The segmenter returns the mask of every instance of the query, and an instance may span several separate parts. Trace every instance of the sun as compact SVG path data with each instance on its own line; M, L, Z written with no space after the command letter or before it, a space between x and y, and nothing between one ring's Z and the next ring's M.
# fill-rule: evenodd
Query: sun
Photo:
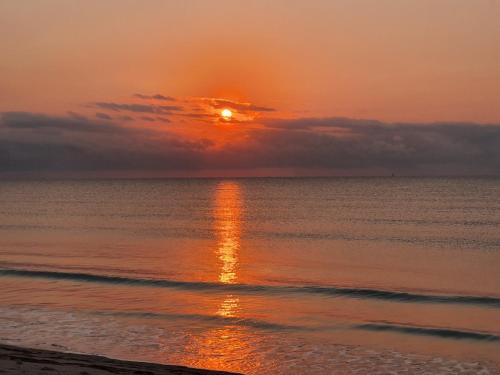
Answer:
M226 108L221 111L221 115L224 120L230 120L232 118L233 114L231 110Z

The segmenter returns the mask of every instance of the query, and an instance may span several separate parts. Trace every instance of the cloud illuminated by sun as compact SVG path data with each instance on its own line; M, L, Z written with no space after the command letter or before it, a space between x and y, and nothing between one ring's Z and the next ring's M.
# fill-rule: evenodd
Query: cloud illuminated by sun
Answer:
M214 97L176 97L158 93L135 93L127 100L117 100L102 101L89 103L87 107L94 111L98 110L97 114L93 112L91 115L106 121L128 121L133 124L135 120L144 126L154 126L158 124L168 124L170 130L181 127L186 129L186 124L195 126L201 123L224 124L251 124L263 116L266 118L273 117L272 114L283 117L283 113L279 113L272 107L257 105L250 102Z

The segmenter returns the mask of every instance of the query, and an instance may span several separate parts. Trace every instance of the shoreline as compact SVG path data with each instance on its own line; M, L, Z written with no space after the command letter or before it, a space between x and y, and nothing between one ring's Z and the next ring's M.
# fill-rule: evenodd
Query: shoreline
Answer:
M14 375L23 374L38 374L91 375L123 374L146 375L234 375L238 373L212 370L192 368L174 365L165 365L154 363L119 360L97 355L80 354L40 349L28 348L4 344L0 344L0 374Z

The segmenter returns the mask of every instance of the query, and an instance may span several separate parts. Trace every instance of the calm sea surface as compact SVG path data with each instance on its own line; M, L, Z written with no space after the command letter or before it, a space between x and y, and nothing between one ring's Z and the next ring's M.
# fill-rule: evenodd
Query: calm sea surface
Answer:
M52 349L101 354L113 357L237 371L253 374L383 373L406 370L410 373L497 373L500 360L500 178L349 178L277 179L198 179L58 181L0 181L0 342Z

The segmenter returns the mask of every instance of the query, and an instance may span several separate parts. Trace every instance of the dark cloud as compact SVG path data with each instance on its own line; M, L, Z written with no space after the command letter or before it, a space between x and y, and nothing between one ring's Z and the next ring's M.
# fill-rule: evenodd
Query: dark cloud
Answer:
M133 97L146 100L152 100L150 99L165 101L174 101L176 100L174 97L166 96L160 94L148 95L137 93L133 95Z
M211 106L216 109L220 109L227 108L235 110L242 112L248 111L253 112L272 112L276 110L270 107L258 106L251 103L245 103L233 101L225 99L221 99L213 98L208 100Z
M14 129L21 129L34 130L49 129L63 131L83 132L92 133L119 133L123 132L124 128L108 122L94 121L90 120L85 117L71 115L67 117L57 117L40 114L36 114L28 112L4 112L1 116L2 121L1 124L3 128Z
M76 112L70 111L68 111L67 114L71 117L76 118L82 120L87 120L87 117L83 115Z
M206 113L182 113L181 116L192 118L202 119L219 117L220 116L212 114Z
M450 123L385 123L373 120L361 120L342 118L307 118L287 120L269 120L265 122L266 128L254 131L251 137L252 142L249 146L248 155L254 158L248 163L260 166L339 169L370 169L425 174L430 171L437 171L444 174L451 171L500 173L500 124ZM237 154L246 152L240 148L231 151Z
M97 102L92 105L98 108L115 111L117 112L126 111L140 113L163 114L169 114L175 111L181 111L182 107L174 105L159 105L139 104L135 103L129 104L125 103L103 102Z
M170 170L174 169L189 170L197 168L202 164L204 155L212 145L208 140L187 141L165 131L159 132L123 127L108 121L104 122L76 119L70 116L50 116L42 114L12 112L0 114L0 172L64 172L122 170L130 171L139 170Z
M200 122L204 122L209 123L218 122L220 119L220 115L216 114L207 113L191 112L185 112L178 115L189 119L186 121L191 121L196 120Z
M327 128L348 128L360 126L365 129L370 128L377 128L385 125L383 124L385 123L375 120L355 119L340 117L331 117L327 118L308 118L286 119L272 119L262 120L267 127L273 128L291 130L299 130Z
M242 130L245 136L221 147L205 139L191 140L170 132L122 126L112 121L90 120L69 115L60 117L20 112L1 113L0 122L0 171L99 171L114 170L141 171L145 170L166 171L173 170L184 171L208 169L240 169L275 168L303 170L326 170L332 173L367 174L391 173L404 174L500 174L500 124L450 123L386 123L378 121L340 118L317 118L264 121L260 127L255 124Z
M112 120L113 118L109 115L105 113L99 112L98 112L95 114L96 118L106 120Z
M156 117L157 120L161 122L168 123L172 122L167 118L163 117Z

